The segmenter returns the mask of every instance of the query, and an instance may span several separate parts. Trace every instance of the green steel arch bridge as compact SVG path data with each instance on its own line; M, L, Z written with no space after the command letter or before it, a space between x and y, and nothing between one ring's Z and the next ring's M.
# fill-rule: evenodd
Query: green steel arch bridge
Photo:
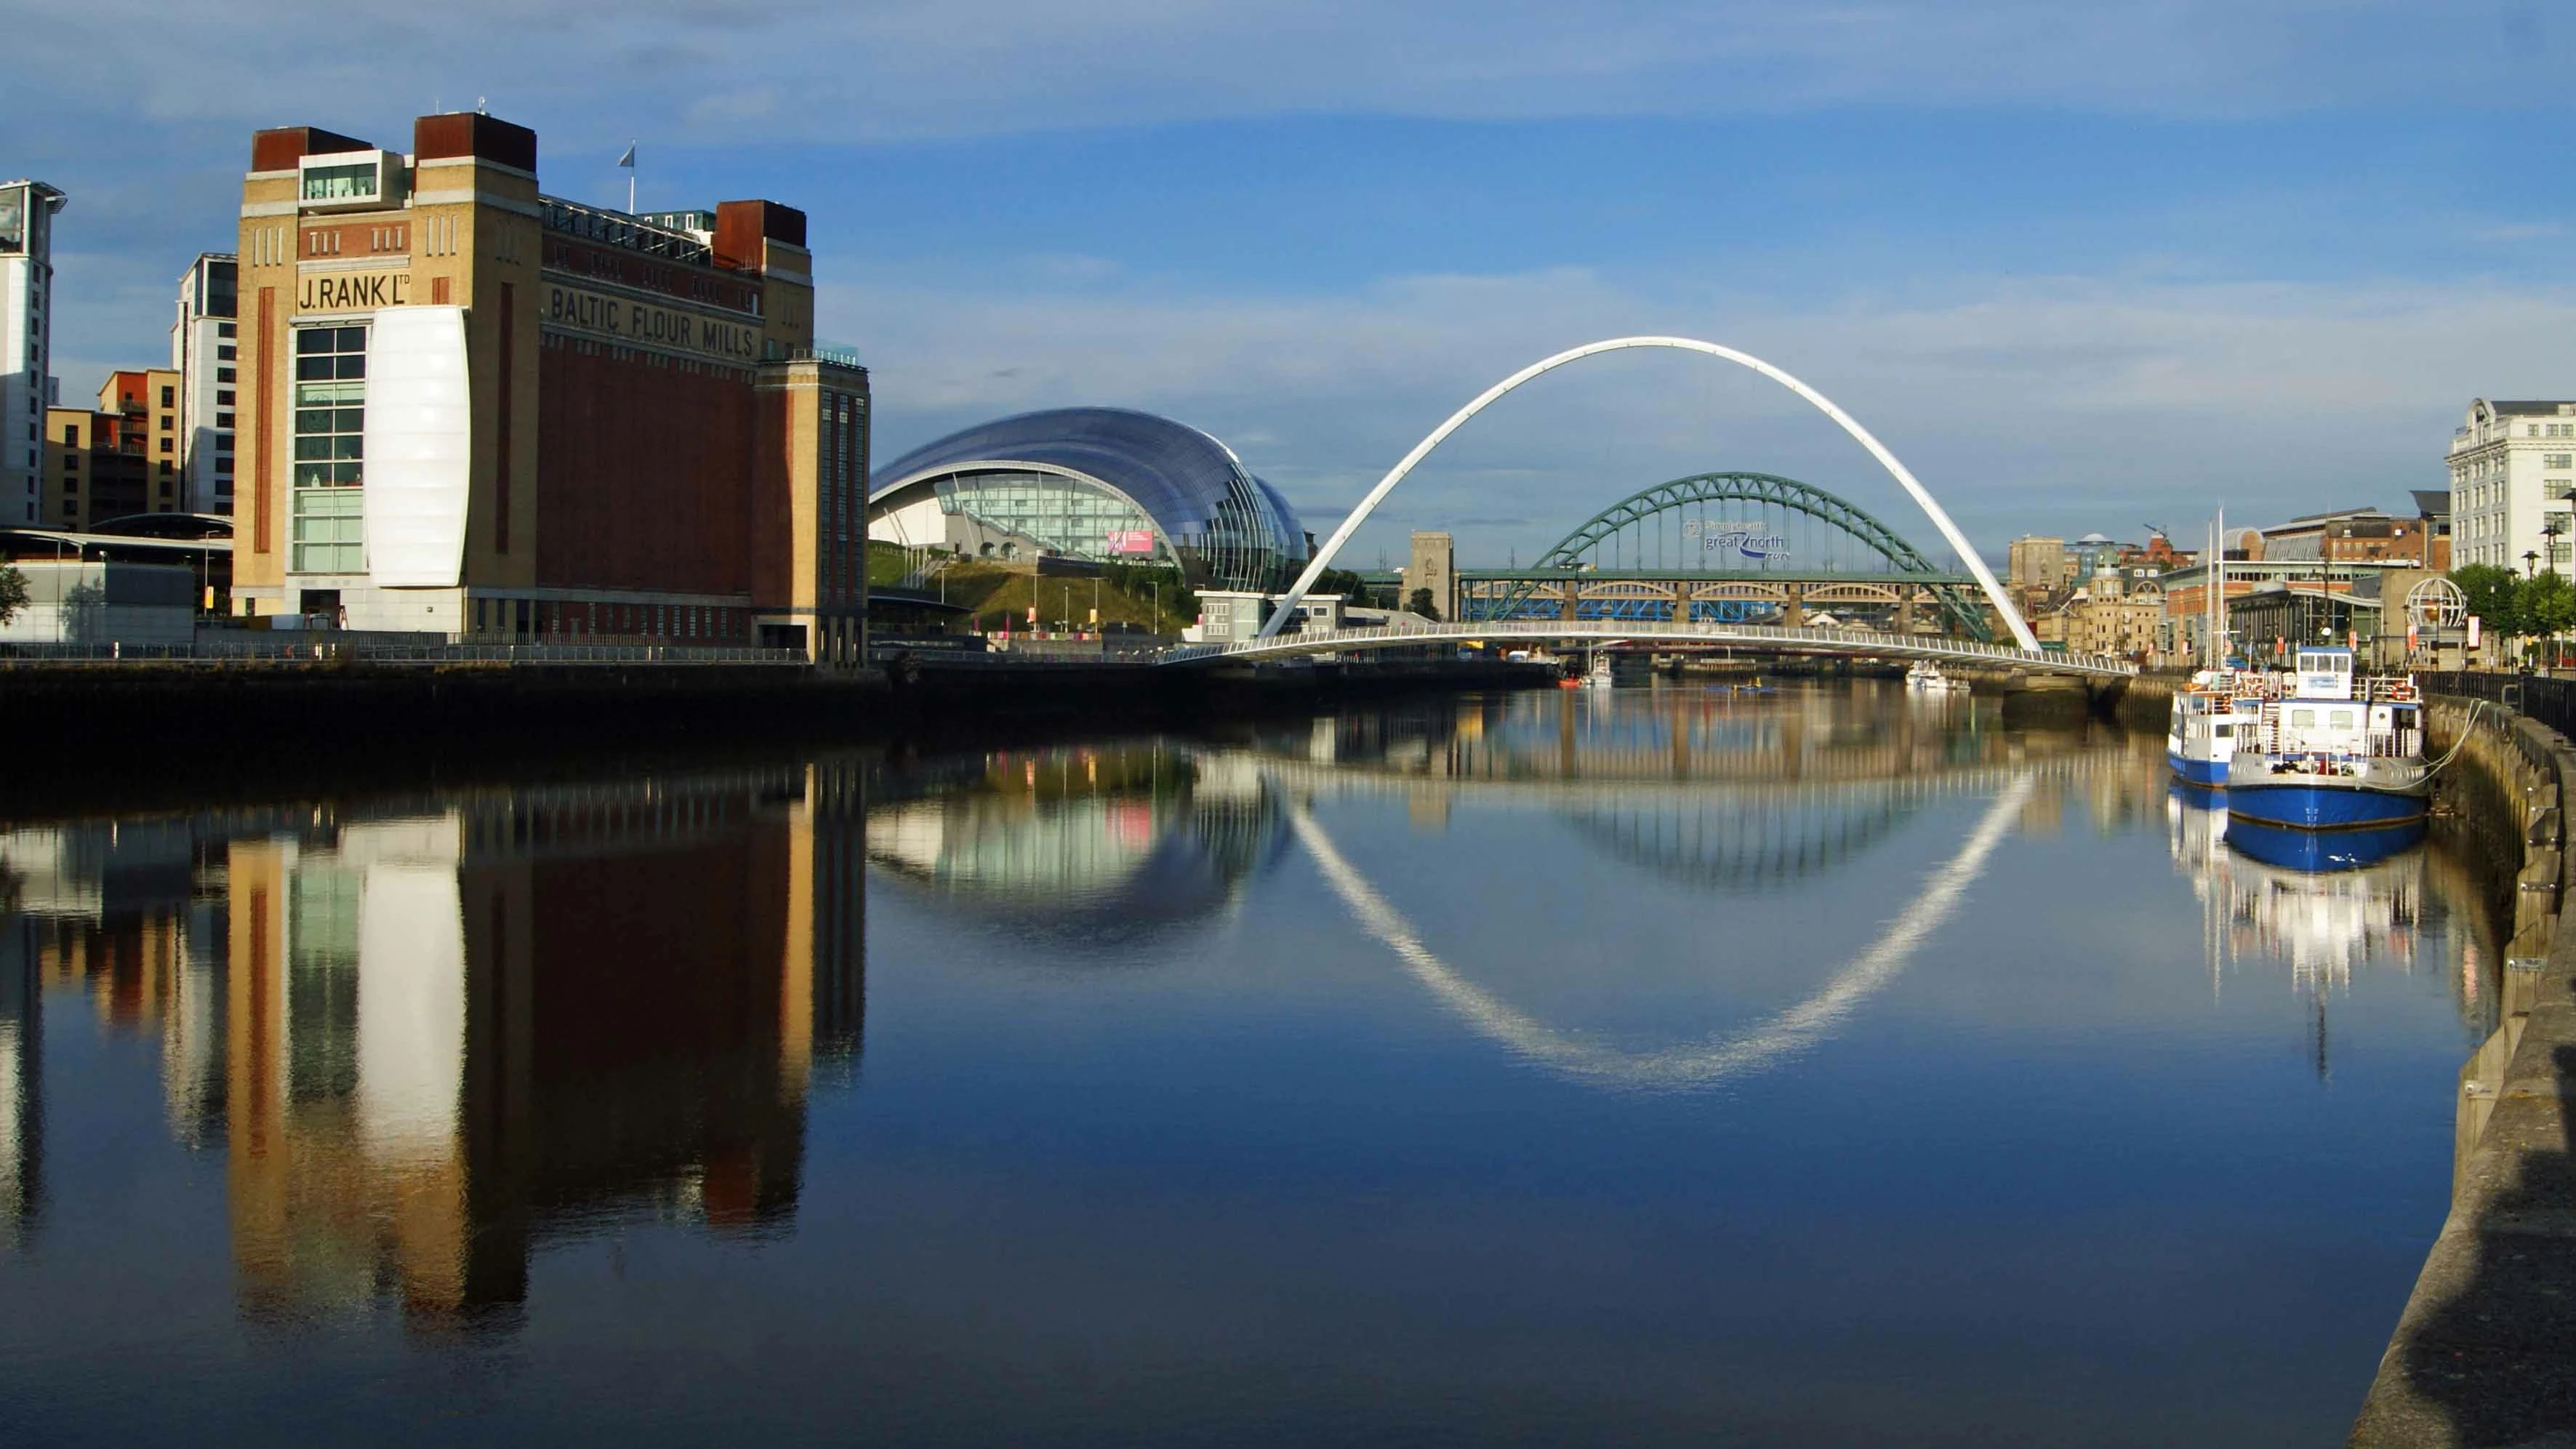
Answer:
M1200 665L1449 643L1560 645L1656 650L1739 649L1790 655L1857 656L2108 678L2136 674L2129 661L1994 643L1995 620L1975 574L1944 570L1867 511L1821 488L1779 475L1728 470L1692 475L1639 491L1592 516L1525 569L1459 570L1460 617L1427 625L1300 630L1222 644L1183 645L1159 655L1165 665ZM1717 554L1721 566L1678 566ZM1814 616L1836 611L1830 627Z
M1928 634L1898 634L1858 629L1715 623L1506 620L1367 628L1315 629L1230 643L1186 645L1159 651L1153 662L1159 667L1204 667L1227 663L1249 663L1307 655L1339 655L1391 648L1473 644L1492 646L1574 644L1634 650L1726 649L1783 655L1852 656L1902 662L1920 659L1974 668L2121 680L2139 673L2134 662L2105 656L2033 650Z
M1986 643L1994 631L1973 574L1941 568L1872 514L1822 488L1771 473L1727 471L1697 474L1654 485L1605 508L1567 534L1528 568L1459 570L1459 614L1464 622L1523 620L1805 624L1811 611L1828 610L1909 635L1936 621L1943 630Z

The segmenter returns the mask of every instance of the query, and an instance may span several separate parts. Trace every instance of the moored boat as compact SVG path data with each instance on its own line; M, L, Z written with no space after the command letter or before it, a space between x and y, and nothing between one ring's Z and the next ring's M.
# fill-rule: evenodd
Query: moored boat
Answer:
M1917 660L1905 674L1905 686L1909 692L1925 694L1967 693L1971 687L1966 679L1947 676L1932 660Z
M2250 738L2259 718L2264 688L2260 676L2232 669L2200 671L2172 697L2168 743L2168 764L2174 777L2188 785L2223 789L2239 738Z
M2353 651L2331 646L2298 649L2295 671L2282 681L2275 696L2262 699L2250 740L2238 730L2226 776L2229 813L2233 819L2297 830L2330 830L2422 826L2429 806L2431 768L2425 759L2422 706L2411 679L2355 679Z

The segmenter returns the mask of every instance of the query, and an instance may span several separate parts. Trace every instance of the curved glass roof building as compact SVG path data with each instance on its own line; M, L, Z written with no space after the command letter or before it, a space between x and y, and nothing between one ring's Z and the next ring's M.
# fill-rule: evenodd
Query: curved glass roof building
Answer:
M1294 511L1270 484L1248 472L1230 448L1205 432L1160 416L1126 409L1085 407L1018 414L965 429L914 450L873 474L868 507L870 539L957 550L971 556L1016 558L1039 555L1175 564L1193 587L1267 591L1285 587L1309 557L1309 542Z

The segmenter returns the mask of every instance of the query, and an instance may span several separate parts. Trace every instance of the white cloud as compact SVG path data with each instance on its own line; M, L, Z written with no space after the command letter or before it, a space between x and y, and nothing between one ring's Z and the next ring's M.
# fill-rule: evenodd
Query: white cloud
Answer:
M12 166L72 185L59 369L75 394L107 366L156 356L175 274L198 248L229 246L232 190L252 126L310 121L400 144L415 113L475 101L540 130L549 155L610 155L638 132L647 146L827 143L1318 113L1475 117L1743 113L1858 103L2206 116L2378 102L2496 104L2557 93L2513 81L2564 61L2556 12L2497 0L2430 8L2397 0L2146 0L2106 7L2047 0L1712 0L1708 3L1322 0L896 0L725 5L698 0L453 0L429 10L388 0L118 0L43 8L18 0L0 19L19 63L0 138ZM996 411L1085 400L1170 410L1232 439L1322 524L1449 409L1513 366L1573 341L1630 331L1696 332L1769 354L1840 398L1925 475L1975 536L2187 520L2225 497L2240 516L2399 496L2440 478L2440 444L2472 393L2571 394L2566 337L2576 295L2479 286L2221 284L2140 272L2050 280L1918 279L1891 296L1734 297L1697 282L1594 269L1406 278L1314 297L1160 291L1133 259L1037 254L988 272L943 271L932 236L918 258L823 257L822 275L869 279L828 293L826 324L877 362L887 451ZM1836 488L1900 518L1892 490L1827 425L1701 360L1617 358L1547 380L1459 437L1393 506L1418 521L1498 520L1460 530L1470 549L1530 548L1624 489L1712 466L1766 467ZM2553 222L2480 218L2490 241L2542 240ZM188 64L141 63L184 22ZM2423 55L2473 53L2478 65L2422 65Z
M314 116L411 115L438 94L452 107L489 95L496 110L577 145L621 140L638 113L680 119L670 138L706 142L922 137L1330 111L1471 118L1630 114L1702 115L1840 104L2009 105L2154 114L2239 115L2390 98L2492 105L2518 93L2511 76L2547 77L2567 28L2553 10L2494 0L2430 7L2399 0L2138 0L2114 7L2043 0L1855 0L1787 6L1772 0L1599 0L1580 6L1549 0L1092 0L892 0L745 5L673 0L452 0L427 12L409 0L102 0L75 7L16 6L6 23L20 58L15 126L48 114L71 126L132 116L258 124ZM140 65L137 50L183 23L187 65ZM280 117L275 78L291 69L297 117ZM2469 52L2477 65L2423 65L2424 54Z
M1096 401L1162 410L1230 439L1325 532L1380 473L1452 409L1510 370L1567 344L1635 331L1673 331L1743 345L1835 396L1904 458L1984 547L2022 530L2133 533L2146 521L2182 528L2220 504L2249 519L2356 502L2402 507L2406 488L2444 486L2442 449L2472 395L2576 396L2576 289L2542 297L2470 286L2195 285L2080 278L2010 282L1963 278L1944 292L1886 304L1837 301L1806 309L1654 295L1575 270L1516 277L1423 277L1318 300L1215 296L1102 297L926 283L827 289L825 329L863 340L879 389L880 461L962 423L1016 410ZM1625 492L1688 473L1734 467L1788 474L1842 492L1918 539L1930 536L1894 486L1841 434L1784 393L1703 357L1626 354L1591 361L1534 383L1460 433L1389 502L1390 522L1361 536L1362 556L1401 545L1401 523L1455 526L1472 557L1528 554Z

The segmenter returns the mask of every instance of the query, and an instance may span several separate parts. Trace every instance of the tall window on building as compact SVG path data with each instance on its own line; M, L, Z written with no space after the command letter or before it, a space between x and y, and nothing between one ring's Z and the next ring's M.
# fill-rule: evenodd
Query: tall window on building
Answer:
M356 573L364 570L362 503L365 378L367 330L363 325L296 328L291 571L314 573Z

